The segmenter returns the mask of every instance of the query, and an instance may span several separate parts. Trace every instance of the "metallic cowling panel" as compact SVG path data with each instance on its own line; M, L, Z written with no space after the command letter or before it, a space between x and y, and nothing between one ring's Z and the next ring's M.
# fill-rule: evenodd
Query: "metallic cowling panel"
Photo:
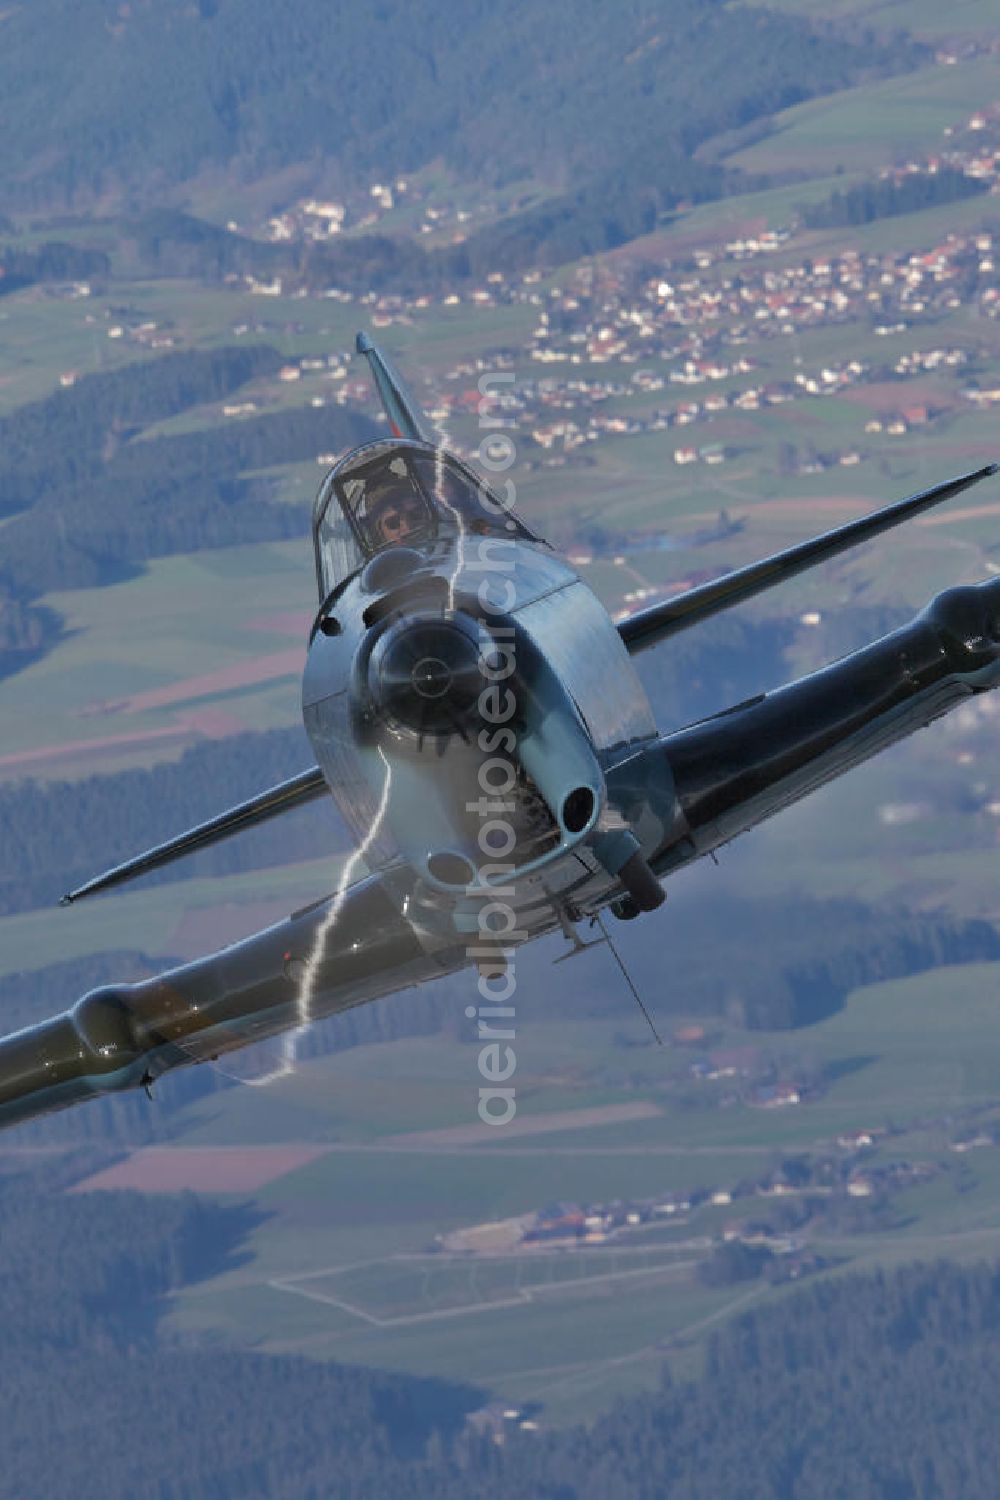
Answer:
M364 569L324 607L312 638L303 684L303 716L315 755L342 814L375 867L401 856L425 883L455 897L487 855L478 842L486 815L469 811L484 800L479 772L507 734L454 721L452 734L432 721L404 723L399 687L381 692L386 664L413 633L469 627L485 655L493 632L516 662L517 762L526 775L507 812L517 839L517 879L570 858L575 845L590 835L606 801L602 766L627 753L632 744L655 737L655 725L631 663L612 622L574 570L543 545L525 536L466 533L443 549L439 540L406 549L406 568ZM467 929L470 914L463 910L451 928ZM538 821L547 806L548 831ZM451 873L441 880L437 872L446 865Z
M655 738L657 731L652 711L635 668L615 626L590 588L576 577L557 592L551 592L517 606L516 619L527 630L574 701L590 733L598 756L605 764L636 745Z
M351 695L346 689L316 700L303 709L304 720L318 764L326 780L329 791L356 844L365 843L370 867L381 868L401 856L400 846L383 820L378 817L379 791L372 783L353 737Z
M518 537L465 535L447 545L428 543L419 549L424 560L418 576L421 589L438 602L442 597L452 606L458 593L474 599L482 592L481 608L497 613L513 613L540 598L579 581L574 570L542 544ZM302 699L305 709L329 694L332 683L346 678L359 643L368 627L363 618L376 601L364 588L365 573L355 576L321 609L313 631L303 679ZM606 615L604 624L618 634ZM412 595L406 594L407 607L412 607ZM388 604L392 604L392 590L388 591Z

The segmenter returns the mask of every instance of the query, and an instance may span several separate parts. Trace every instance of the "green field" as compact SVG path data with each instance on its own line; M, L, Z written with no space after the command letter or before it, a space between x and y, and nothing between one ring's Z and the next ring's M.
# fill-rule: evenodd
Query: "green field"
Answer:
M47 596L45 601L65 620L65 636L51 653L1 685L5 709L0 726L0 758L47 746L64 751L40 768L42 774L66 777L158 757L156 737L176 730L178 744L199 737L190 715L210 704L223 702L234 731L289 724L299 719L299 658L304 662L308 623L316 594L310 542L299 540L155 559L141 576L116 585ZM114 707L133 695L243 668L250 674L263 657L262 681L235 687L196 688L164 706ZM99 768L87 743L107 740L127 742L101 751ZM30 763L16 762L9 774L24 774ZM289 658L283 669L269 663L278 656Z
M633 1089L661 1103L663 1119L464 1149L379 1147L379 1137L436 1123L467 1121L474 1108L474 1049L437 1038L364 1048L302 1067L299 1077L266 1090L237 1089L197 1108L179 1144L306 1138L334 1140L334 1151L262 1189L254 1199L266 1217L250 1241L251 1262L183 1294L172 1315L176 1328L242 1343L484 1382L510 1400L542 1399L555 1421L657 1379L663 1358L685 1362L715 1315L748 1298L784 1294L755 1284L709 1292L692 1277L706 1239L733 1217L768 1216L762 1201L699 1209L683 1224L632 1232L601 1248L459 1257L434 1248L438 1237L451 1229L525 1213L555 1199L589 1202L733 1185L766 1169L783 1152L837 1151L832 1138L844 1130L892 1126L866 1163L918 1158L938 1165L937 1177L899 1195L899 1226L861 1236L815 1234L815 1247L849 1265L889 1263L917 1254L983 1255L1000 1249L1000 1153L988 1147L961 1158L948 1151L950 1119L969 1109L1000 1111L1000 964L953 969L857 991L840 1014L800 1035L754 1033L759 1048L798 1053L840 1071L823 1099L783 1111L679 1107L666 1104L661 1082L686 1064L684 1053L629 1053ZM534 1014L518 1030L518 1091L530 1113L603 1102L605 1093L557 1083L550 1069L569 1075L615 1060L614 1027L599 1022L566 1029Z
M852 172L895 164L909 155L941 148L944 128L964 125L972 113L995 100L1000 67L992 56L950 66L937 65L876 84L870 84L785 110L775 118L773 134L729 158L730 163L749 171L805 171L811 176L841 169Z

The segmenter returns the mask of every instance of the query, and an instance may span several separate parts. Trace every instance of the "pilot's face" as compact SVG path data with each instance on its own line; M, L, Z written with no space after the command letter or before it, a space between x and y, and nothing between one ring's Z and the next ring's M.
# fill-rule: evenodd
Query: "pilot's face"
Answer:
M425 520L420 502L415 497L393 496L383 501L373 516L372 527L379 545L399 543L421 529Z

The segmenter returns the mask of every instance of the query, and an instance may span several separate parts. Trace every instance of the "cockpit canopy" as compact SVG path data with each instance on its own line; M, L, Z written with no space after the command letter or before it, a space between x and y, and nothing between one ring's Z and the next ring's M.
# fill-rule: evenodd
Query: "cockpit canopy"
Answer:
M411 440L391 439L368 444L347 455L326 475L314 508L313 531L320 601L325 599L379 551L394 545L420 546L442 535L489 534L535 538L477 474L446 450Z

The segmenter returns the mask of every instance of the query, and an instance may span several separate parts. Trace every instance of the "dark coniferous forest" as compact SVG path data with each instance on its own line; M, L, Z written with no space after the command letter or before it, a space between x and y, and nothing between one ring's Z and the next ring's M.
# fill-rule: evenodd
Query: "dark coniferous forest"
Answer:
M703 1375L620 1405L588 1429L514 1436L501 1448L466 1422L485 1397L473 1387L291 1358L199 1348L176 1342L163 1322L171 1290L241 1263L243 1241L255 1224L251 1210L125 1193L62 1194L80 1165L70 1159L0 1183L0 1325L3 1329L2 1414L4 1449L0 1494L6 1500L46 1495L54 1500L130 1500L151 1495L170 1500L501 1500L515 1493L532 1500L715 1500L726 1494L745 1500L959 1500L993 1500L1000 1463L1000 1270L939 1264L830 1280L742 1318L712 1338Z
M629 0L609 35L606 8L595 0L562 0L544 7L473 3L463 7L461 22L428 0L361 11L342 0L265 4L263 0L137 1L125 10L107 0L51 0L10 13L0 63L0 92L6 117L19 127L2 135L0 167L7 203L50 202L55 192L81 201L114 189L130 189L155 202L169 186L213 167L257 175L322 156L334 178L372 171L410 171L437 159L486 184L538 175L542 180L647 181L654 195L688 197L693 189L718 192L716 174L684 171L675 191L667 183L700 140L858 79L907 69L925 54L908 40L843 29L835 32L792 15L693 0ZM45 56L49 90L61 103L54 118L38 85L37 57Z
M366 418L334 408L301 408L183 435L134 439L150 423L220 399L282 364L277 351L262 345L178 354L140 362L112 374L94 374L44 400L21 407L0 422L4 463L0 483L0 515L8 517L0 563L0 607L5 596L13 602L9 614L0 608L0 673L18 669L38 643L23 626L32 601L45 591L99 586L130 576L149 558L181 551L308 535L309 507L292 505L271 494L266 482L241 477L249 471L316 455L332 446L346 449L372 432ZM58 630L58 620L36 609L41 637Z

